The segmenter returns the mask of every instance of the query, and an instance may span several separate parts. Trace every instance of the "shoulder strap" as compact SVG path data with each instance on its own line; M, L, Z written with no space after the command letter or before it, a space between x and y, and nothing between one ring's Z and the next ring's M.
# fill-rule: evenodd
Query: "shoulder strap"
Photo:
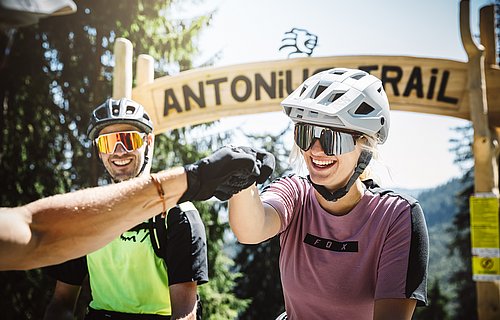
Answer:
M166 259L167 233L167 224L166 217L162 217L162 214L159 214L149 219L148 223L148 227L150 235L151 243L155 253L159 258ZM178 205L168 210L167 215L176 211L183 211L196 210L193 204L189 202L185 202Z
M156 255L161 258L165 258L162 252L166 245L166 221L162 214L159 214L149 219L148 224L149 232L152 246L154 250Z

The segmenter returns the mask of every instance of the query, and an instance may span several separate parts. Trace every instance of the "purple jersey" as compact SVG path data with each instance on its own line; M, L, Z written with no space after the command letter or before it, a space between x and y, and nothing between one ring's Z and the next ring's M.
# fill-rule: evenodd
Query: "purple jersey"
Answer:
M426 284L428 253L428 237L424 217L417 201L391 192L379 192L366 190L360 202L345 216L336 216L329 213L320 206L314 193L314 189L306 179L296 176L288 176L273 183L262 194L262 200L276 209L281 219L280 240L281 247L280 268L287 314L289 320L306 319L372 319L375 299L394 298L415 298L420 306L426 304Z

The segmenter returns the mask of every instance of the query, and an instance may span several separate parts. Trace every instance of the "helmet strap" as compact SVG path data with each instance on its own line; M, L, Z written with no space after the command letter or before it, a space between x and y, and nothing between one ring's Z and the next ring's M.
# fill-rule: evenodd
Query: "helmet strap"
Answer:
M145 150L144 155L144 159L143 164L141 168L136 176L137 177L141 175L145 169L148 163L149 159L148 152L149 144L147 144Z
M345 186L340 188L333 192L331 192L324 186L316 184L311 180L310 175L307 176L308 180L320 195L327 200L334 202L346 195L359 176L361 175L368 165L372 157L372 153L367 150L362 150L358 160L356 168L355 167L354 172Z

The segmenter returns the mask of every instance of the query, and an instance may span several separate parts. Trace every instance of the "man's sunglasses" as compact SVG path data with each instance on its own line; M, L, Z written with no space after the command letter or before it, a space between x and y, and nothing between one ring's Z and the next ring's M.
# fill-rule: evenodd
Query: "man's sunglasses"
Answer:
M146 134L135 131L127 131L123 132L118 132L100 135L95 139L95 143L100 153L110 154L114 152L118 144L121 144L127 152L131 152L139 148L143 145L145 140Z
M328 128L302 123L296 123L294 131L294 140L298 147L305 151L309 150L314 143L315 139L319 139L324 152L330 156L335 155L339 155L353 151L354 151L356 143L356 139L360 137L360 135L337 131Z

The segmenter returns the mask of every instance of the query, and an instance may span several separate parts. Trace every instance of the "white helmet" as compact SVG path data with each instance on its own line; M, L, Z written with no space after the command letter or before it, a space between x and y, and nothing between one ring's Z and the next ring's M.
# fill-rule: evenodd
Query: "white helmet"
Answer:
M375 137L381 145L386 141L390 125L390 116L388 99L380 80L364 71L355 69L337 68L321 72L310 77L306 80L281 103L286 114L295 122L300 122L342 130L353 131Z

